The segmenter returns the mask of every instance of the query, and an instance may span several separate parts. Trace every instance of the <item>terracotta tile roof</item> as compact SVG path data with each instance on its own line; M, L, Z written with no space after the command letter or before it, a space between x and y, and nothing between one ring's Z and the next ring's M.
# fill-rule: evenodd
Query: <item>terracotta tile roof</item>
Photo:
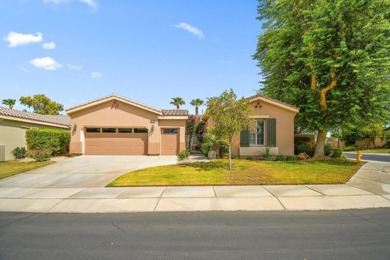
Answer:
M150 106L134 100L129 99L125 97L112 93L112 94L98 99L92 100L88 102L66 109L66 111L69 111L89 105L98 102L106 100L104 99L116 98L120 100L122 100L128 103L131 103L145 108L151 110L161 113L161 110L157 108Z
M21 119L30 120L35 122L38 124L42 123L45 124L45 123L52 124L64 127L70 127L71 125L71 121L70 117L63 115L43 115L35 113L21 111L13 109L6 108L0 106L0 117L2 116L11 117L17 119Z
M294 109L300 110L299 109L299 108L290 104L274 99L266 96L262 94L258 94L251 96L246 99L250 99L249 100L259 97L269 100L273 102L278 103L285 106L290 107Z
M113 94L97 99L66 109L67 112L72 112L72 110L77 110L82 108L83 107L91 105L98 102L103 101L107 99L114 98L118 99L130 104L134 104L135 105L155 112L164 116L187 116L188 114L188 110L172 109L164 109L162 110L142 103L134 100L129 99L125 97L113 93Z
M178 109L163 109L162 112L164 116L188 116L188 110Z

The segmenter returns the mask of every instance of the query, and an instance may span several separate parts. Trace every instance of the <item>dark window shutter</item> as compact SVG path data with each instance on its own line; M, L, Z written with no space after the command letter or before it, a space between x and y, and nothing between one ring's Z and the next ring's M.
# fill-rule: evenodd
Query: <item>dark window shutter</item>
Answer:
M240 147L249 147L249 131L247 130L242 130L240 134Z
M272 147L276 147L276 119L274 118L272 118L267 120L267 146Z

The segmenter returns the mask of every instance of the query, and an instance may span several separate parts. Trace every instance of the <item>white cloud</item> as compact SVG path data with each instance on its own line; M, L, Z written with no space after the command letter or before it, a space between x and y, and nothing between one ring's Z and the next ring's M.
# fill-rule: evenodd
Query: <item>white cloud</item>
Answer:
M104 75L102 73L98 72L91 72L91 74L92 78L93 78L97 79L102 77Z
M36 58L30 61L31 64L36 67L39 68L46 70L56 70L62 67L63 66L50 57L44 57L42 58Z
M30 34L25 34L13 32L9 32L6 38L3 39L9 43L8 47L14 47L22 45L27 45L33 43L38 43L43 41L43 34L41 33L36 33L36 35Z
M202 31L199 29L191 25L184 22L174 26L177 28L179 28L189 32L196 36L200 39L206 38L205 37Z
M70 1L68 0L45 0L42 2L46 3L59 4L63 3L67 3Z
M82 66L81 65L77 65L69 64L67 65L69 69L74 70L81 70L82 68Z
M53 42L49 42L47 43L43 43L42 46L44 49L54 49L56 46L57 45Z
M57 4L55 5L66 3L78 1L77 2L83 3L89 6L89 7L96 8L98 7L96 0L43 0L44 3Z
M93 8L96 8L98 6L97 2L96 2L93 0L77 0L80 2L84 3Z

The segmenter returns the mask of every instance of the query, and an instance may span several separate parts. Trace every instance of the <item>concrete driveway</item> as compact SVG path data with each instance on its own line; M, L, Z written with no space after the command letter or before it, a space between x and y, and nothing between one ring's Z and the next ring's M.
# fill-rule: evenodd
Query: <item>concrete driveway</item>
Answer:
M0 181L0 188L80 188L103 187L116 178L127 172L148 167L163 165L176 164L177 160L176 156L80 156L37 169L5 179Z

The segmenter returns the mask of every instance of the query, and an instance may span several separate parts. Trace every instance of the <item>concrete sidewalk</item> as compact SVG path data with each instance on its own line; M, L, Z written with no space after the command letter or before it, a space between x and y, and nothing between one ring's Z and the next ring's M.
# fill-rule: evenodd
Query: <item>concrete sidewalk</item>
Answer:
M130 212L194 211L262 211L315 210L336 210L390 207L390 163L374 163L370 162L363 166L355 176L345 185L296 185L274 186L210 186L176 187L145 187L111 188L98 187L82 188L29 188L23 187L19 188L5 187L0 188L0 211L17 212L45 212L95 213Z

